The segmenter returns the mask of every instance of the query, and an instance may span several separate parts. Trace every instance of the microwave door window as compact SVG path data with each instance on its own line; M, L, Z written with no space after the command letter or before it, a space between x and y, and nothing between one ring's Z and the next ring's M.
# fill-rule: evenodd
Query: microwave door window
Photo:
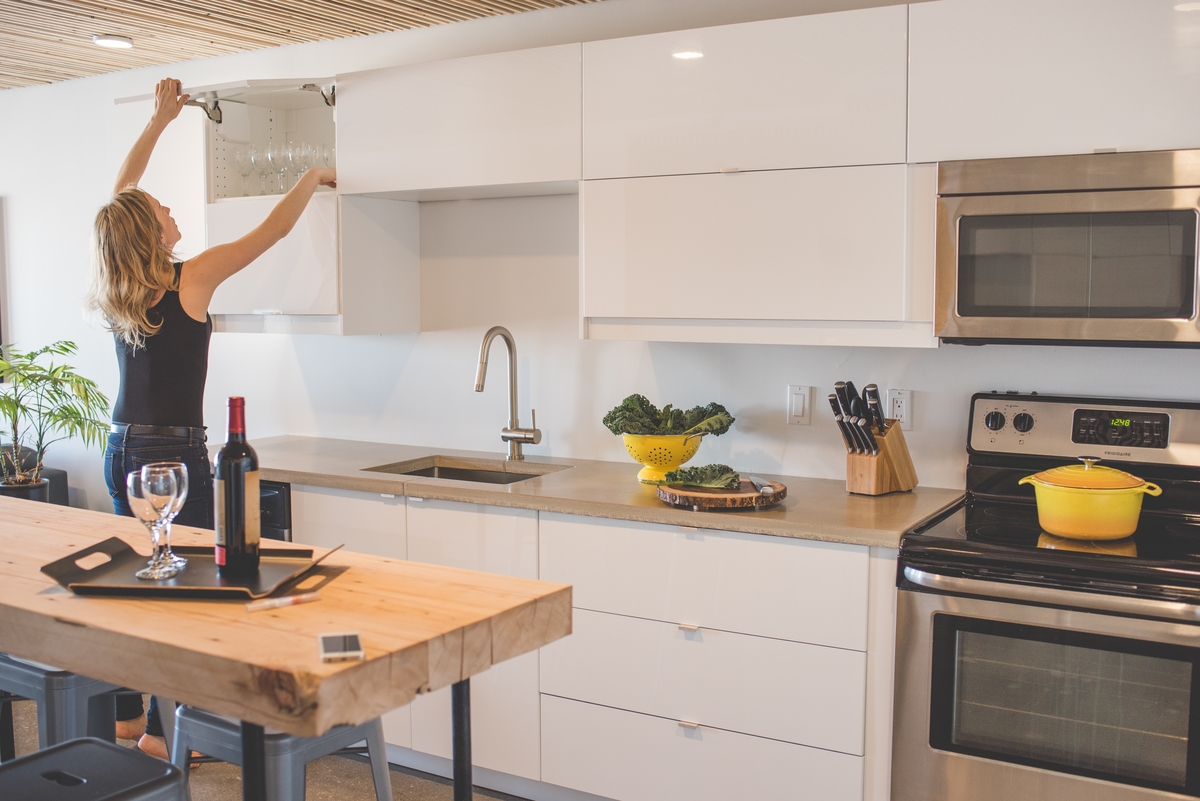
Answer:
M1186 211L966 216L959 220L958 315L965 317L1183 319L1193 317L1196 273L1196 212Z

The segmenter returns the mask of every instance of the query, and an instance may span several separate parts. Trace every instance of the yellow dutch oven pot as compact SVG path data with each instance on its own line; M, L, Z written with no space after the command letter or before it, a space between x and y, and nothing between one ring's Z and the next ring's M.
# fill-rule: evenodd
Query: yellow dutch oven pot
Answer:
M1160 487L1123 471L1095 465L1098 460L1081 458L1082 464L1060 466L1021 479L1019 484L1030 484L1034 486L1040 525L1045 532L1065 538L1088 540L1112 540L1130 536L1136 531L1144 495L1161 495Z

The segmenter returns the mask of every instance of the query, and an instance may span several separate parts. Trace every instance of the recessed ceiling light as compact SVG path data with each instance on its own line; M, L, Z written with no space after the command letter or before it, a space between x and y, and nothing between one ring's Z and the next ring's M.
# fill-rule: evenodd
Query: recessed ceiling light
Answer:
M134 44L132 39L125 36L106 34L100 35L93 35L92 40L94 44L105 47L117 49L128 49L133 48Z
M1200 2L1187 2L1175 5L1174 9L1178 11L1200 11Z
M703 58L703 53L694 51L681 51L673 54L673 58L684 60Z

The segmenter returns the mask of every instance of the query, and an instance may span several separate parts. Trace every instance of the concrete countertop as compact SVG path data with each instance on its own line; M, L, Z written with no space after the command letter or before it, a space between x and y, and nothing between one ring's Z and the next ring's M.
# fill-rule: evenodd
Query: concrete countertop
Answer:
M787 486L787 498L778 505L758 510L696 511L671 507L658 499L655 487L642 484L635 479L640 466L632 462L612 462L528 456L523 462L504 462L504 454L289 435L253 441L263 479L305 485L637 521L890 548L896 548L904 531L962 497L962 491L918 486L913 492L871 497L847 494L844 481L764 474ZM431 465L436 454L440 464L459 467L502 467L506 472L537 473L537 477L502 485L370 471L365 468L412 462L401 469Z

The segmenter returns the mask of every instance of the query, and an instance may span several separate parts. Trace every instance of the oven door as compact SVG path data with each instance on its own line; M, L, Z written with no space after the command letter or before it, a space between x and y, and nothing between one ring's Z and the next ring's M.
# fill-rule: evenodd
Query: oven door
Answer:
M1200 625L903 589L898 594L897 646L892 801L1138 801L1200 797ZM918 573L934 584L986 595L996 583ZM1072 593L1087 603L1115 609L1128 599ZM1027 591L1032 599L1045 590L1000 584L1010 597ZM1132 600L1131 609L1150 603Z
M938 199L935 331L948 342L1084 342L1094 344L1167 344L1200 347L1197 307L1197 209L1200 204L1200 189L1194 188L1024 194L943 196Z

